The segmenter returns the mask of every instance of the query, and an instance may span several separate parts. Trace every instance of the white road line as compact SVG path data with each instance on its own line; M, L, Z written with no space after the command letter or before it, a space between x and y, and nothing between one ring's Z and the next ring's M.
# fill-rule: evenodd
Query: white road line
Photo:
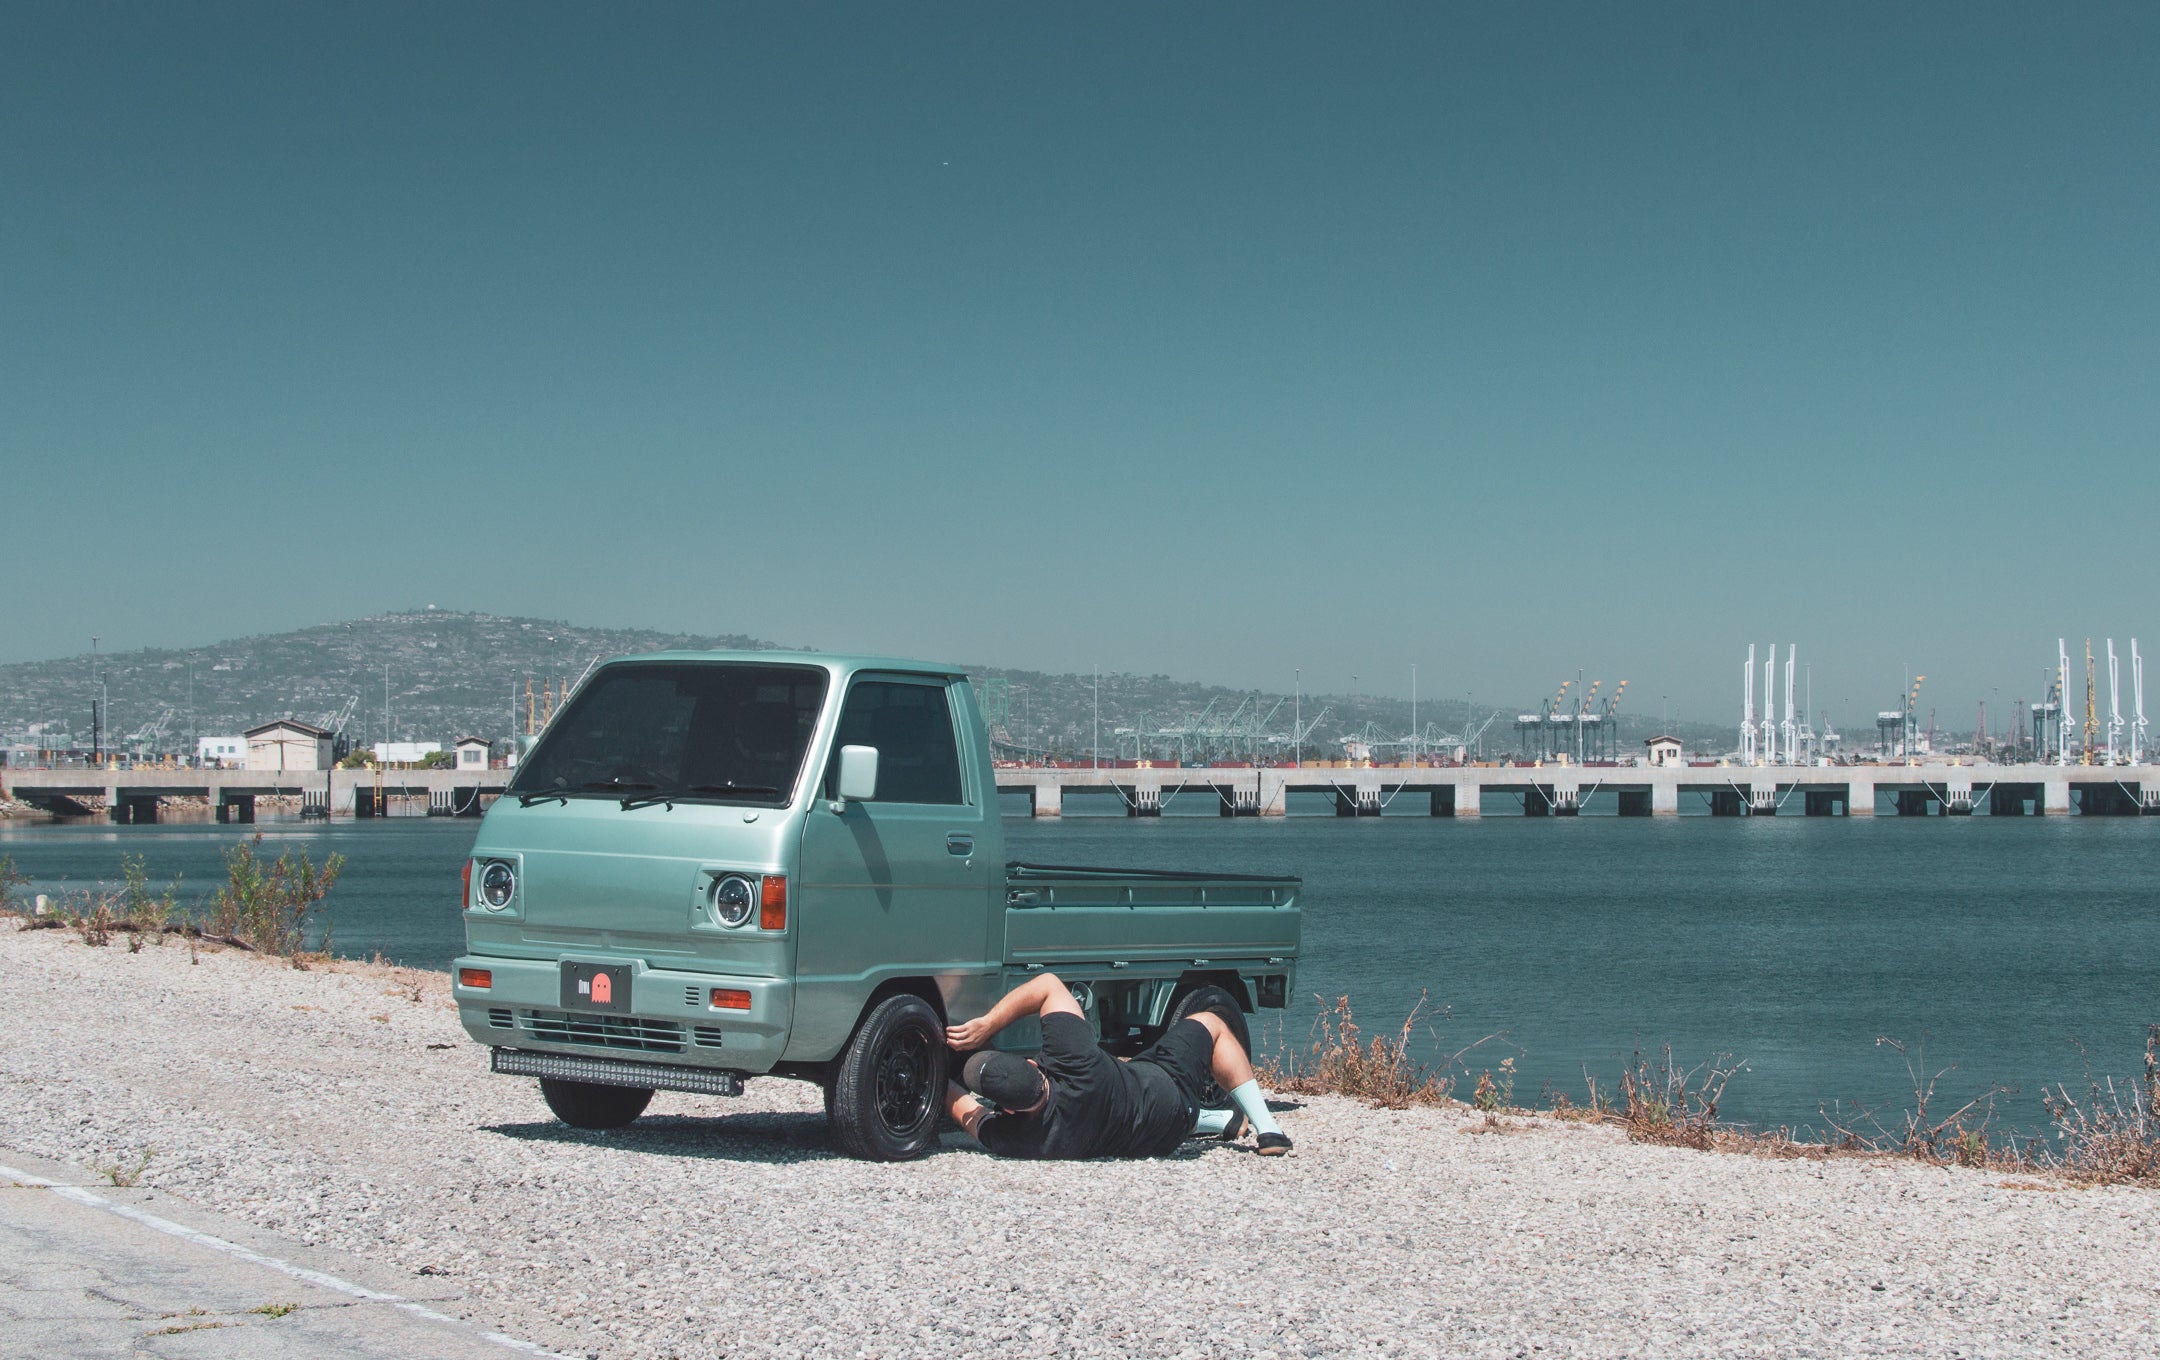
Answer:
M360 1299L387 1304L419 1317L465 1329L466 1322L419 1302L391 1293L375 1290L320 1271L290 1263L134 1207L109 1200L85 1189L56 1182L0 1163L0 1178L47 1189L70 1201L101 1209L167 1234L278 1271L298 1279ZM526 1354L557 1360L582 1360L500 1332L481 1331L483 1339Z

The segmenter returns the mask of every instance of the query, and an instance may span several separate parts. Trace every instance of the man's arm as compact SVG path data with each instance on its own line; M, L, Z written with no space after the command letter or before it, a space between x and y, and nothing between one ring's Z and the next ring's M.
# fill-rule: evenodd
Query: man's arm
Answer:
M946 1096L948 1112L955 1122L971 1137L977 1137L978 1127L989 1114L989 1109L978 1100L976 1096L957 1083L948 1081Z
M1060 1012L1084 1017L1084 1012L1067 987L1054 973L1044 972L1033 977L1001 998L984 1016L947 1029L947 1040L952 1048L963 1052L984 1047L996 1034L1024 1015L1046 1016Z

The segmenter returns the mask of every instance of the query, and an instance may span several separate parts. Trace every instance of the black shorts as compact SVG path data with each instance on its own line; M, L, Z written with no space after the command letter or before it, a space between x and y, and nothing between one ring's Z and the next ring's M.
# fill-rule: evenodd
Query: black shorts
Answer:
M1154 1065L1169 1076L1196 1113L1201 1103L1200 1094L1212 1078L1213 1035L1200 1022L1189 1017L1172 1024L1155 1043L1131 1058L1130 1063Z

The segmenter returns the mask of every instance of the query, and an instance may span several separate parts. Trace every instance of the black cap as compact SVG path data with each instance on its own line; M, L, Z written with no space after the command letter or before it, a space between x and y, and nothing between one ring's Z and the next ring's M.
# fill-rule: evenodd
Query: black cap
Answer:
M986 1050L971 1056L963 1067L963 1081L968 1089L1003 1110L1023 1110L1033 1106L1042 1098L1046 1088L1046 1078L1034 1064L1014 1054Z

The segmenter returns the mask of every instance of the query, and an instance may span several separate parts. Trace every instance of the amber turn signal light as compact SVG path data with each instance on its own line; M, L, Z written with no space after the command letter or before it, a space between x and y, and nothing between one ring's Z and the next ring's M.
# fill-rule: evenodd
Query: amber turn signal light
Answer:
M460 906L461 910L470 906L472 895L471 885L472 871L472 859L467 859L463 866L461 876L462 884Z
M710 1001L713 1008L719 1009L747 1011L751 1009L751 994L745 990L715 988L710 991Z
M784 929L787 921L787 880L785 876L764 876L761 882L759 925L762 930L776 931Z
M491 969L463 968L459 970L459 985L469 988L486 990L491 988L492 978Z

